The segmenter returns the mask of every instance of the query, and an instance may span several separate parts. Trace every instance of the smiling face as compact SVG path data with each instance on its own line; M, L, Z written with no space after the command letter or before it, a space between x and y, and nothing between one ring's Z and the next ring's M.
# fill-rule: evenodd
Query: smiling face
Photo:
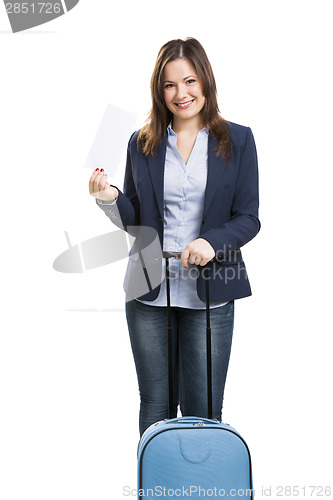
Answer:
M173 115L173 126L174 130L190 126L199 130L203 127L203 125L200 114L205 102L205 97L202 90L202 86L200 82L193 66L189 60L184 58L180 58L166 64L163 75L163 96L166 105Z

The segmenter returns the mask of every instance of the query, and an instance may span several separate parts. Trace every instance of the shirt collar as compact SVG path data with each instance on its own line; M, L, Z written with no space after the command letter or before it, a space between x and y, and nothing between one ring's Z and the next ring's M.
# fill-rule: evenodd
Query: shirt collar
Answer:
M177 135L173 130L171 124L172 123L171 120L167 128L168 136L172 136L171 135L175 136ZM208 134L208 128L205 127L201 129L198 133L205 132Z

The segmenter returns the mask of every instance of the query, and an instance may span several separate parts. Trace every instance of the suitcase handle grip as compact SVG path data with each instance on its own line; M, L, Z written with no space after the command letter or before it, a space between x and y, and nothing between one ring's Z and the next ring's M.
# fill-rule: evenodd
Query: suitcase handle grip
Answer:
M222 423L216 420L204 418L196 417L180 417L182 418L177 418L171 419L165 422L167 424L172 423L190 423L197 424L201 422L206 423L213 424L217 424Z
M162 255L164 259L165 258L180 258L182 253L183 252L169 251L163 251Z

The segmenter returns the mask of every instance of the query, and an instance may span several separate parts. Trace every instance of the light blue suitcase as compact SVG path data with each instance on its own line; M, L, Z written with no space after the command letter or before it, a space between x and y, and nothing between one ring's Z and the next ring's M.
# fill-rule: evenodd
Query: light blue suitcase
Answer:
M250 453L247 444L238 432L227 424L208 418L201 418L197 415L178 418L168 419L154 423L143 433L138 446L138 498L189 498L193 499L214 498L253 499L252 470ZM211 360L211 337L209 313L209 280L206 280L207 336L207 379L208 401L208 416L212 417ZM165 252L166 262L166 273L168 310L170 307L169 272L168 258L179 255ZM169 356L169 406L172 399L171 356ZM169 354L171 351L171 321L168 313L168 322Z
M138 498L170 497L199 499L206 498L218 498L253 499L252 474L250 452L245 442L235 429L218 421L193 417L183 417L158 422L152 425L145 431L140 440L138 452Z

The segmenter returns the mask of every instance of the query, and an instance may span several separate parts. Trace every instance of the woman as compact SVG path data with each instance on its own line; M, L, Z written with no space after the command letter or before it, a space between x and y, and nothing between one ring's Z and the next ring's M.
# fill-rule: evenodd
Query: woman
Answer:
M115 224L129 231L135 226L144 226L156 230L162 250L181 252L181 259L171 259L170 266L171 309L173 333L173 384L174 390L172 418L176 416L178 404L183 415L207 416L205 323L206 319L204 277L209 279L211 306L213 418L221 419L223 395L229 360L234 322L234 299L252 295L240 249L257 234L260 228L258 216L258 178L256 149L251 129L225 120L220 116L217 101L215 80L207 55L199 42L192 38L169 41L160 49L151 81L152 107L148 122L141 130L133 134L129 142L123 192L114 186L108 184L106 175L97 169L90 178L89 189L99 206ZM150 286L146 293L126 302L126 315L138 379L140 395L140 435L150 424L168 417L167 315L165 281L159 286ZM150 264L144 263L145 277ZM203 269L209 273L205 277L200 273ZM150 263L159 259L151 257Z

